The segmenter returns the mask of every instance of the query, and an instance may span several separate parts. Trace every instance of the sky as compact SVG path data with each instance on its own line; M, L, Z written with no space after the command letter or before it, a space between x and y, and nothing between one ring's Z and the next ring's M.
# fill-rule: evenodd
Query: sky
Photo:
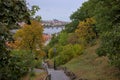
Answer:
M29 7L33 5L36 5L40 7L40 9L36 14L36 15L40 15L42 18L42 20L51 20L56 19L64 21L70 21L69 16L70 18L70 15L74 12L79 8L80 8L81 5L82 7L82 3L88 0L26 0L27 2L28 4L29 2Z

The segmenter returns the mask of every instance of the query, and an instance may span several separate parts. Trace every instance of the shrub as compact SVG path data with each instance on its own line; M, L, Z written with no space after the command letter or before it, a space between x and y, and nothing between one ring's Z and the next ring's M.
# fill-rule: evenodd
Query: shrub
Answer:
M56 63L57 65L61 65L66 63L72 59L73 58L82 54L84 50L84 47L78 44L72 45L73 44L69 44L65 46L63 46L63 49L55 59L56 59Z
M48 52L48 56L50 59L54 57L54 55L53 48L50 48Z

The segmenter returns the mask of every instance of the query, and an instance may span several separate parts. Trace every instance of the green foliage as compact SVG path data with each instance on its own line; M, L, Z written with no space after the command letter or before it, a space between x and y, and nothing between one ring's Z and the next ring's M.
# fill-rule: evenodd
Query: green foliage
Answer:
M3 79L6 80L20 80L21 77L27 74L29 69L27 68L29 67L24 66L23 61L20 61L22 60L18 57L14 57L16 56L13 57L9 59L9 64L3 68L1 70L0 68L0 72L3 74L0 75L0 79L3 80Z
M54 57L54 53L53 48L50 48L48 52L48 56L50 59Z
M74 32L77 27L79 23L79 20L75 20L65 26L65 30L67 33L71 33Z
M96 6L97 10L96 8L95 17L96 19L98 24L97 25L98 29L102 32L112 30L114 25L115 27L118 23L119 25L120 15L119 9L120 11L119 7L120 3L119 4L120 1L117 1L108 0L104 1L99 1Z
M25 67L30 67L35 66L33 64L35 59L35 55L31 54L30 55L30 51L20 50L14 50L11 52L11 56L20 58L20 62L22 62L20 64L24 66L22 67L27 66Z
M74 32L77 27L79 23L79 21L82 21L86 19L87 18L95 17L94 16L94 12L96 4L98 1L99 0L94 1L96 0L90 0L82 4L82 6L78 9L76 9L78 10L74 12L70 17L70 18L72 21L70 24L66 25L66 31L69 32Z
M77 20L82 21L87 18L89 18L88 11L87 7L85 6L87 3L88 2L84 3L83 2L82 8L81 6L78 10L77 8L77 12L76 10L70 17L71 20Z
M49 44L47 45L50 47L57 46L58 44L61 45L66 45L67 43L68 34L67 33L63 31L64 32L62 32L57 36L53 35L53 36Z
M0 12L1 10L0 17L0 22L2 23L6 23L10 25L15 23L18 22L24 21L29 22L30 18L29 17L28 8L27 10L26 4L24 0L1 0L0 3Z
M42 66L42 59L40 58L36 60L34 60L34 62L35 66L33 67L38 68L42 68L41 64Z
M28 52L26 51L13 50L10 55L11 55L11 59L10 57L8 65L1 69L0 68L1 73L4 73L0 75L0 79L3 80L1 79L8 80L20 80L21 77L25 75L29 72L29 68L30 70L32 65L33 67L33 59L34 59L32 55L28 55Z
M101 43L101 48L100 46L98 54L101 55L103 54L104 55L108 56L110 60L111 64L119 68L120 68L120 60L119 55L120 57L120 52L118 51L120 51L119 47L120 41L119 43L120 37L120 21L119 23L120 18L120 14L119 9L120 11L119 4L120 6L120 1L117 1L107 0L105 1L99 2L97 6L98 10L96 11L96 15L95 15L97 22L97 26L101 33L101 38L102 42ZM103 16L105 17L102 17Z
M36 15L34 14L41 8L37 7L39 6L33 5L31 11L30 9L30 14L32 17Z
M26 22L30 24L29 18L30 19L27 7L26 8L26 4L24 0L0 0L0 12L1 10L0 15L0 80L19 80L20 77L23 76L24 73L26 73L26 68L25 71L23 66L23 68L19 68L22 67L17 63L19 60L19 58L11 57L9 53L10 53L10 51L8 47L6 46L6 42L10 40L11 39L12 39L10 34L9 33L9 29L13 29L13 26L11 25L16 25L16 23L21 22L21 21ZM18 74L19 73L21 74Z
M82 54L84 50L84 47L78 44L72 45L73 44L70 44L66 45L62 47L64 49L60 50L62 51L58 53L60 54L55 58L56 60L57 65L61 65L66 63L72 59L73 58L78 56Z
M72 59L73 58L78 56L82 54L84 50L84 47L81 45L77 44L71 45L73 44L68 44L63 46L61 45L57 45L56 48L56 53L54 52L54 48L50 48L48 54L48 55L50 59L55 58L56 64L58 66L66 63Z
M24 67L30 70L30 69L35 68L41 68L41 60L43 59L39 58L36 57L39 57L34 54L30 54L30 51L22 50L14 50L11 52L11 56L15 57L19 59L19 65L20 63L21 67Z
M94 39L99 37L101 40L100 48L98 50L98 55L101 56L107 56L109 59L111 64L119 68L120 69L120 35L119 37L120 33L120 0L89 0L84 3L83 3L82 7L80 7L77 11L72 14L70 18L72 21L70 24L66 25L65 30L65 32L67 32L67 40L68 42L66 44L66 39L65 37L66 35L62 35L63 33L55 38L52 43L52 46L50 47L58 46L62 46L58 44L61 43L63 48L59 54L56 58L58 62L57 61L58 66L60 64L58 63L63 64L68 61L72 58L74 53L70 50L76 51L77 54L77 51L72 49L75 49L72 47L73 46L77 43L79 43L81 45L84 43L86 47L90 42L90 45L93 41L94 43ZM71 44L74 44L72 46L71 45ZM77 27L78 25L78 29ZM75 37L75 41L74 39Z
M55 46L57 42L58 44L58 41L59 37L58 39L59 36L52 35L52 38L49 44L48 44L50 48L54 46L54 44Z
M120 67L119 68L120 63L119 65L120 61L120 57L119 59L120 55L119 53L120 49L120 45L117 44L120 44L120 40L119 42L120 38L120 31L119 33L120 29L116 28L118 29L115 31L114 30L105 32L104 31L104 35L102 35L102 43L100 44L102 44L98 50L98 52L97 52L99 56L108 56L111 62L111 64L112 64L118 67L119 69Z
M31 9L30 11L29 9L29 13L30 15L32 20L36 20L40 22L41 20L41 16L37 15L36 17L36 12L40 10L39 6L35 5L33 5Z
M93 27L92 25L93 29L93 30L96 34L98 38L98 35L100 35L101 41L101 45L98 51L98 53L101 57L102 55L104 56L108 56L110 61L113 65L118 67L119 68L120 68L119 65L120 67L119 62L120 64L119 56L120 52L119 47L119 43L120 45L119 41L120 21L119 23L120 19L120 7L119 9L120 1L118 0L101 0L103 1L97 0L89 0L83 4L82 7L80 7L77 11L72 14L70 18L71 18L72 21L76 20L81 21L86 20L86 18L90 18L93 17L96 21L96 23Z
M67 40L68 34L65 32L61 32L59 36L58 44L59 43L61 45L66 45L67 44Z

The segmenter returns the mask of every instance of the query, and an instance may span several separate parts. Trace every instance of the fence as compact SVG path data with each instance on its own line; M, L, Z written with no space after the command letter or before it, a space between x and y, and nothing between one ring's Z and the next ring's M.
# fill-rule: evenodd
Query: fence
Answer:
M46 76L45 80L51 80L51 75L50 74Z

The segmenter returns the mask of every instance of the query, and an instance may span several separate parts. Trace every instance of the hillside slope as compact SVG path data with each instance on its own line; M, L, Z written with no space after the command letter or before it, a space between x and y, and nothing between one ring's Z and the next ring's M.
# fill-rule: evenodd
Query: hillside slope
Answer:
M76 80L83 78L83 79L92 80L120 80L120 78L118 78L119 74L118 75L118 70L113 67L112 68L110 64L109 66L108 59L105 57L98 57L96 53L97 52L95 52L99 45L97 43L97 45L90 47L86 49L84 54L78 57L73 59L63 66L67 66L66 67L77 75L77 79Z

